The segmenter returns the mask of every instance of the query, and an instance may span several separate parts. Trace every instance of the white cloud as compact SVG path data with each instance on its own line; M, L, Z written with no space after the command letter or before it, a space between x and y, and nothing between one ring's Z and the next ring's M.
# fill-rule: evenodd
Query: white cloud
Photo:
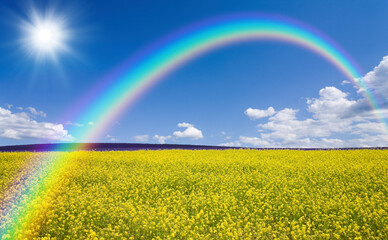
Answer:
M38 122L30 117L26 112L13 113L9 110L0 107L0 137L4 138L17 139L26 139L33 138L37 139L54 140L73 140L73 136L69 135L67 130L65 130L62 124L56 124L48 122Z
M154 135L154 136L153 138L159 142L161 144L165 144L165 141L170 139L173 137L171 136L166 136Z
M297 110L293 109L285 108L269 119L267 123L257 125L261 133L261 139L267 141L275 147L337 147L364 146L364 143L355 140L378 133L382 132L381 125L375 120L369 120L369 118L363 118L357 115L352 112L353 106L357 102L346 99L346 94L335 88L327 87L320 90L320 97L317 99L311 99L307 100L307 110L313 114L312 118L308 118L300 120L296 116ZM345 137L355 141L342 140L332 136L340 134ZM387 139L383 137L378 145L380 146L388 144Z
M11 104L6 104L6 106L9 110L10 109L14 106Z
M186 138L195 140L203 138L203 136L202 131L194 127L194 125L187 123L178 123L178 127L182 127L187 128L183 131L176 131L172 134L177 138Z
M380 134L385 131L384 130L383 125L379 122L375 122L368 121L364 122L356 123L352 126L352 130L354 134L359 134L361 135L366 133L371 134Z
M172 137L171 135L165 136L155 135L154 134L153 139L157 140L159 143L164 144L167 140L171 139L175 141L178 139L185 138L195 140L203 138L203 136L202 131L194 127L194 125L189 123L183 122L182 123L178 123L177 126L183 128L187 128L183 131L177 131L173 132ZM141 135L133 137L139 141L148 141L148 135Z
M268 141L255 137L240 136L239 138L239 142L257 147L268 147L269 145Z
M89 121L88 124L88 125L93 126L94 124L94 122L93 121Z
M387 146L387 136L383 134L375 135L370 135L366 134L361 138L359 138L347 140L348 144L349 144L352 146L366 147ZM384 144L385 142L385 146Z
M228 142L219 144L219 146L236 147L240 147L241 145L242 144L238 141L231 141L233 142Z
M319 91L319 99L307 99L308 109L309 112L313 113L313 118L322 120L325 119L344 118L342 117L352 115L351 110L352 112L357 103L356 101L347 99L348 94L343 92L335 87L325 87Z
M388 56L385 56L378 66L377 66L371 71L366 74L366 75L361 79L367 83L367 84L371 89L373 93L377 95L378 98L383 101L386 102L388 101ZM359 92L363 91L365 89L359 89Z
M269 107L267 110L263 110L257 109L249 108L244 112L251 120L255 120L257 119L266 117L274 115L276 112L273 107Z
M186 128L190 127L194 127L195 126L189 123L184 122L182 123L178 123L178 127Z
M137 142L147 142L149 139L149 135L136 135L138 136L134 136L133 139Z
M34 115L44 117L48 116L45 114L47 113L45 113L42 111L37 111L35 108L31 107L27 107L26 109L32 113Z
M295 116L298 111L298 110L287 108L284 109L278 112L277 113L276 115L271 117L270 119L271 121L280 122L290 121L295 119Z
M384 133L383 125L378 120L372 110L367 108L365 104L365 98L360 98L356 100L350 100L348 94L334 87L325 87L320 90L318 98L306 99L307 110L312 116L302 119L297 116L299 110L290 108L285 108L277 112L269 118L267 122L257 125L258 137L252 137L240 136L239 141L229 142L234 145L262 147L299 147L316 148L339 147L359 147L382 146L388 146L388 138Z
M341 83L341 85L351 84L351 81L347 80L343 80Z

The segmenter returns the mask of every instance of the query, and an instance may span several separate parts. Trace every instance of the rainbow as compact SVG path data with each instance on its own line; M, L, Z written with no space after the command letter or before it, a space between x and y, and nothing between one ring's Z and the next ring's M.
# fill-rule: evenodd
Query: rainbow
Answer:
M181 31L159 42L147 50L143 55L132 60L127 60L127 66L120 65L121 75L114 71L106 80L99 84L102 89L94 91L100 92L97 97L92 98L91 103L84 108L78 122L84 122L95 121L93 126L80 132L75 131L77 139L81 139L82 142L92 142L99 138L123 112L130 107L150 89L163 80L165 76L196 57L227 45L249 41L278 41L296 45L309 50L329 61L360 89L367 99L371 108L375 109L379 119L383 123L385 132L388 136L388 123L380 111L379 103L366 83L362 81L362 74L357 65L340 47L324 35L309 27L288 19L271 18L252 15L244 15L213 20L202 23Z
M76 129L72 132L80 142L95 142L123 112L130 107L150 89L163 80L165 76L196 57L227 45L249 41L278 41L296 45L311 51L327 60L331 63L359 88L368 100L370 106L374 109L383 125L386 133L388 133L387 122L381 111L378 101L362 78L361 72L355 63L341 48L322 34L313 29L300 23L282 18L249 14L209 20L182 30L158 42L139 54L135 57L125 61L118 70L114 71L106 77L83 98L74 114L78 112L83 113L74 121L84 123L93 120L95 125L82 128L82 131ZM28 175L17 179L24 179L19 185L21 190L10 191L9 195L2 204L3 208L8 210L2 212L3 222L0 229L2 235L8 234L11 239L23 232L31 218L30 212L35 209L36 203L42 201L44 194L48 192L53 183L43 180L49 178L55 180L55 176L59 175L65 164L64 156L52 155L29 167ZM83 145L79 143L68 149L60 148L55 150L59 152L75 150Z

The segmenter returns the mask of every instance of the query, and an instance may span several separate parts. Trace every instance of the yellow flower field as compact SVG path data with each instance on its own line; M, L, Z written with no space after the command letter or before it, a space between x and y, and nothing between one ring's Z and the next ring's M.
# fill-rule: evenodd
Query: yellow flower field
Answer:
M166 150L160 151L106 152L81 151L63 154L67 161L56 180L32 215L32 220L18 236L29 239L234 239L388 239L388 150L312 151L286 150L194 150ZM3 199L14 178L31 159L38 159L54 153L0 153L0 199Z

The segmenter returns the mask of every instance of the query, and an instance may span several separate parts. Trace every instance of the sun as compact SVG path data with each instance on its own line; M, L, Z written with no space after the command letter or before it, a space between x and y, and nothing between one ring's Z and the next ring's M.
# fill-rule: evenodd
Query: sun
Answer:
M35 57L39 61L49 59L57 63L59 55L71 51L68 44L70 37L70 33L66 26L66 22L62 16L60 16L53 11L49 11L46 13L39 13L34 8L30 12L28 19L22 21L21 27L23 31L22 43L28 54Z
M44 22L39 25L35 26L31 29L30 36L30 40L34 48L39 51L44 52L52 52L64 45L63 31L62 31L61 27L56 24L52 22Z

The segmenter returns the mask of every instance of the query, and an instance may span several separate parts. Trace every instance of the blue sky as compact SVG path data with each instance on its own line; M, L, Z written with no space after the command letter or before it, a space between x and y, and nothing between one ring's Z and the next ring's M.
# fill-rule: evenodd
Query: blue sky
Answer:
M0 8L0 133L0 145L72 141L72 130L86 126L94 121L80 123L65 117L86 92L130 56L166 35L186 26L209 18L244 12L252 12L276 14L299 20L323 32L344 48L356 61L366 74L364 80L368 82L379 99L384 103L388 101L388 59L383 58L388 55L388 29L385 22L388 5L386 1L267 1L167 1L113 1L5 1ZM300 47L278 42L246 42L222 48L195 59L171 74L124 113L98 142L134 142L224 145L259 147L338 147L361 146L388 146L388 140L371 109L362 108L366 101L352 84L344 83L345 76L324 59ZM33 8L40 15L51 11L53 20L62 19L69 36L64 40L68 51L58 53L56 62L49 57L44 61L39 60L24 47L22 39L27 36L20 27L31 21L29 17Z

